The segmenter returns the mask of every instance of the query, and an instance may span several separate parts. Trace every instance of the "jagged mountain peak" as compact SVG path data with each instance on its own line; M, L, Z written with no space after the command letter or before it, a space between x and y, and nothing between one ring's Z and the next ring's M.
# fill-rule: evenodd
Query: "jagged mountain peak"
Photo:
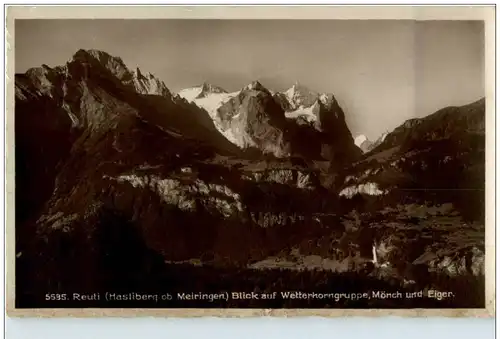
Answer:
M110 54L102 50L94 49L81 49L77 51L77 55L79 53L86 53L91 55L97 58L105 57L108 58L112 58L114 57ZM116 57L120 59L122 58Z
M133 85L138 93L144 94L157 95L169 97L171 94L169 90L166 86L163 81L160 80L150 73L147 74L147 77L142 74L136 73L133 79Z
M111 75L117 78L123 85L133 86L139 77L129 68L126 65L120 57L116 57L104 51L93 49L86 50L84 49L79 49L73 56L69 64L70 65L77 63L83 66L85 77L89 75L88 69L96 69L98 73L102 73L100 69L104 69L111 73ZM138 92L142 93L142 89L135 87Z
M141 71L139 67L136 67L135 74L137 77L138 78L145 78L145 77ZM150 72L149 75L151 75Z
M24 81L16 82L16 95L22 99L30 96L42 94L52 97L57 97L61 96L65 99L69 87L72 87L66 82L80 79L84 82L93 81L100 87L103 87L102 79L107 77L108 80L115 81L140 94L151 95L158 95L166 97L170 97L171 93L163 82L150 73L142 72L138 67L133 70L127 67L120 57L113 56L106 52L94 49L79 49L68 62L63 65L51 68L45 64L39 67L32 68L27 70L24 75L30 79L30 84Z
M250 90L266 92L270 93L270 91L258 81L256 80L254 80L243 89L248 90Z
M306 86L303 85L296 81L293 86L284 92L290 103L292 108L296 109L300 107L309 107L313 105L319 97L318 93L311 90Z
M171 96L170 92L163 81L162 81L150 73L141 71L139 67L136 67L135 70L131 70L124 62L121 57L112 56L112 55L104 51L93 49L86 50L80 49L73 55L73 62L79 62L93 65L96 63L108 70L125 85L134 87L137 92L141 94L148 94L166 96Z
M76 60L87 57L92 57L95 59L104 63L109 61L113 61L120 64L125 65L121 57L115 56L112 55L107 52L101 50L93 49L79 49L73 56L73 60Z
M136 79L153 80L158 80L159 82L159 79L149 72L144 72L138 67L136 67L136 68L132 73Z
M44 76L49 73L52 69L50 67L45 64L44 64L39 67L35 67L31 68L28 69L25 74L30 77L40 77Z
M76 62L93 67L102 67L106 69L123 83L127 85L132 85L135 83L141 83L150 79L154 80L160 84L161 82L153 76L148 78L138 67L134 69L127 66L121 57L114 56L104 51L95 49L79 49L73 56L70 62ZM158 94L162 95L165 91L162 90L157 93L150 93L146 88L152 86L142 84L140 88L136 87L137 91L143 94ZM164 87L163 83L160 87Z
M111 71L116 70L114 71L131 72L126 65L120 57L113 56L108 53L104 51L93 49L86 50L84 49L80 49L72 56L72 61L78 61L83 62L90 63L94 60Z
M203 98L211 94L217 94L228 93L227 91L220 87L207 82L204 82L203 84L197 87L198 89L199 87L199 94L195 97L198 99Z
M214 93L226 93L228 92L221 87L217 86L205 81L201 86L200 86L203 91Z

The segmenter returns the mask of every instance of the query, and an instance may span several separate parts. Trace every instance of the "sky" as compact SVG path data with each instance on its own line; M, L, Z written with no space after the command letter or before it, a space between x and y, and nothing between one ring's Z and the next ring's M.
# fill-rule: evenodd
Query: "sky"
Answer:
M98 49L122 58L129 68L139 67L143 72L150 72L165 82L168 88L175 92L207 81L230 91L237 91L254 80L258 80L269 89L277 91L285 90L297 82L315 91L333 93L345 112L347 123L353 136L364 134L373 141L384 132L391 131L407 119L426 116L446 106L469 104L484 96L484 26L482 21L346 20L223 20L123 19L105 20L46 19L42 20L15 20L15 73L23 73L29 68L46 64L52 67L65 64L78 49Z

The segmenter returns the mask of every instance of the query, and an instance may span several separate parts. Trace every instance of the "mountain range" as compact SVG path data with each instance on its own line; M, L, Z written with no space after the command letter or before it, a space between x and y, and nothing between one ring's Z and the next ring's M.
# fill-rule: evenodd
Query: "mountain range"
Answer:
M329 281L342 281L346 289L369 283L392 285L395 280L400 288L431 287L457 290L465 280L480 285L484 278L484 99L463 107L449 107L423 118L410 120L366 147L367 138L353 139L342 108L332 93L317 93L297 83L284 92L273 92L256 80L232 94L208 82L173 94L159 78L138 69L130 70L121 59L97 50L78 50L65 65L55 67L41 66L15 76L16 256L16 303L41 306L45 291L152 290L167 286L174 290L184 289L245 290L248 279L261 281L264 290L278 288L262 270L297 272L283 288L311 289ZM472 293L451 302L463 306L485 302ZM383 301L373 306L391 306Z
M355 145L360 148L363 152L364 153L366 153L374 149L384 141L389 132L384 132L377 140L373 142L369 140L366 136L362 134L357 136L355 139Z
M206 83L192 88L181 90L178 95L204 109L208 112L218 130L232 143L243 149L254 148L280 158L297 156L315 159L329 160L336 158L340 166L346 161L359 157L360 153L354 146L351 134L346 124L344 113L333 95L316 93L297 83L285 92L272 92L256 80L238 91L229 93L220 87ZM298 141L304 138L308 138L307 145Z

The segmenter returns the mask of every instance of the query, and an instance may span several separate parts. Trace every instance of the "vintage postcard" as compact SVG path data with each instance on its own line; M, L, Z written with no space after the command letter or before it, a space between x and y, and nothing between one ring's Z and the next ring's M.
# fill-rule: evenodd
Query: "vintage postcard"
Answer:
M7 145L7 242L8 314L12 316L309 316L492 316L494 312L495 196L495 83L494 6L459 7L297 6L102 6L7 6Z

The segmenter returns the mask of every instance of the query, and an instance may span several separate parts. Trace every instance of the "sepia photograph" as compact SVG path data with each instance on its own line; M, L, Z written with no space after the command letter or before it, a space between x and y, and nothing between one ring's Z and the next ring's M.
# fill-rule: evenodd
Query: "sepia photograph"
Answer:
M357 19L328 19L320 16L316 19L220 18L16 18L11 25L12 108L10 112L13 141L11 218L14 300L14 309L388 309L484 309L488 307L486 257L495 255L485 229L495 221L487 216L487 133L494 133L494 126L485 123L494 117L494 94L487 81L485 20Z

